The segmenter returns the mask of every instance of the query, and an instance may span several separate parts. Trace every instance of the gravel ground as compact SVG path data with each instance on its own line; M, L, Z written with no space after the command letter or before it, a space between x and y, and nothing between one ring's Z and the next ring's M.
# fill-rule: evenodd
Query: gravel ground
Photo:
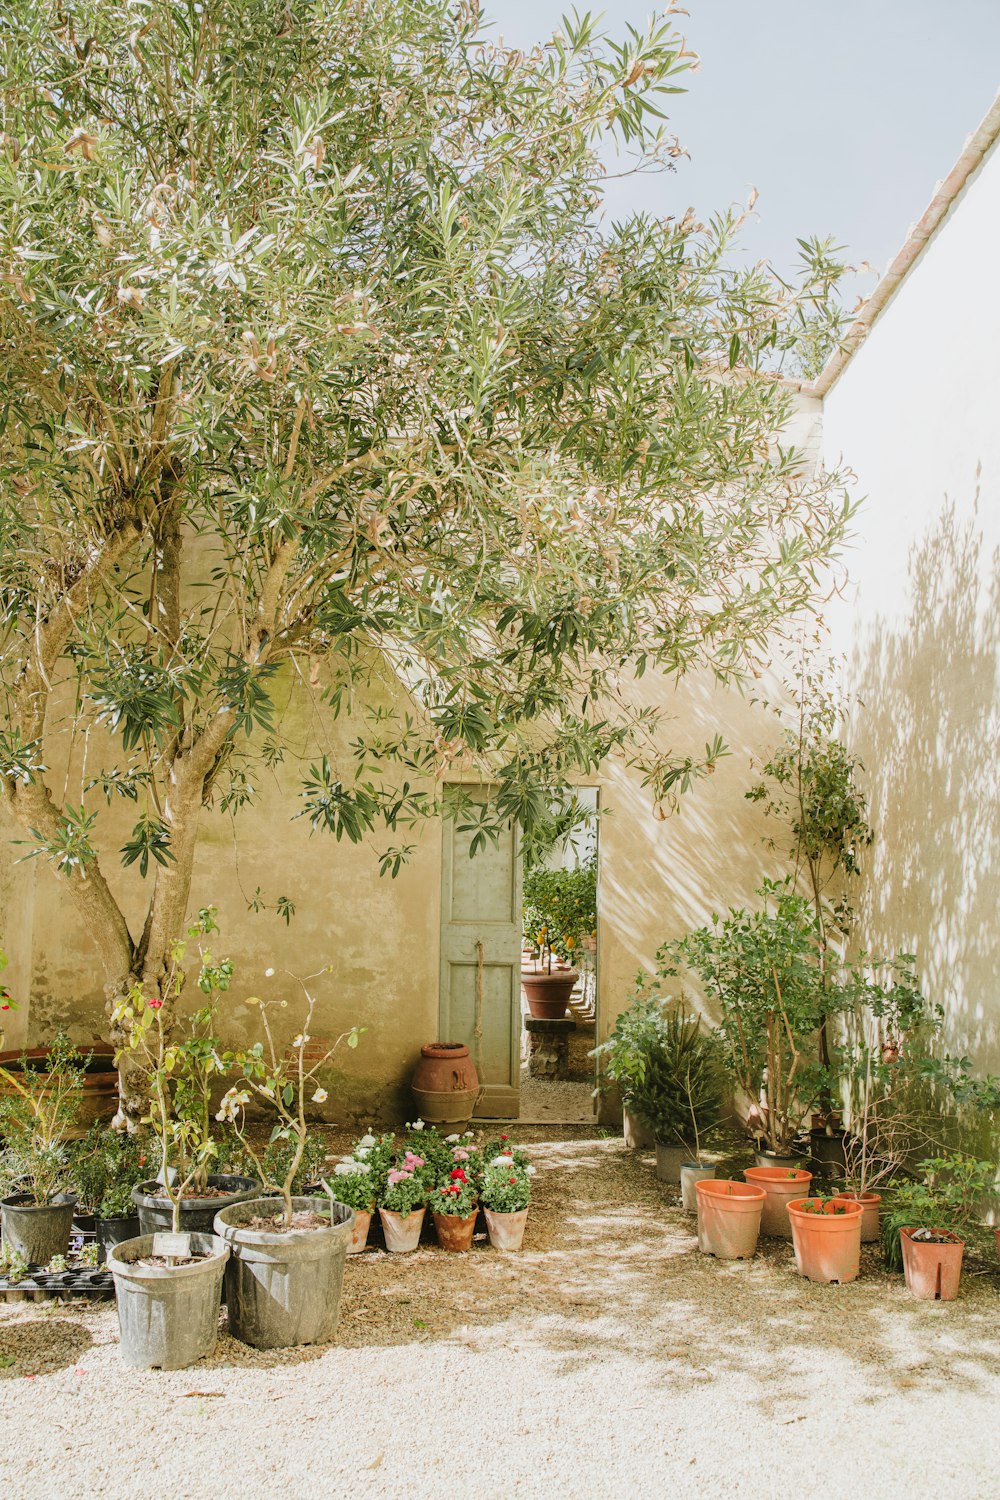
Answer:
M846 1288L812 1286L795 1276L789 1247L773 1243L751 1263L718 1263L697 1253L690 1223L654 1179L651 1156L628 1153L620 1142L547 1127L533 1154L540 1169L523 1254L507 1257L479 1244L464 1258L428 1248L403 1258L372 1251L348 1263L339 1343L327 1348L259 1355L221 1333L215 1355L187 1372L129 1372L119 1362L114 1305L0 1305L0 1480L13 1500L97 1494L108 1500L164 1495L173 1500L253 1500L266 1493L299 1500L345 1485L373 1500L513 1496L590 1500L603 1494L782 1500L805 1480L839 1494L994 1500L999 1492L1000 1267L973 1267L955 1304L917 1304L866 1250L862 1279Z

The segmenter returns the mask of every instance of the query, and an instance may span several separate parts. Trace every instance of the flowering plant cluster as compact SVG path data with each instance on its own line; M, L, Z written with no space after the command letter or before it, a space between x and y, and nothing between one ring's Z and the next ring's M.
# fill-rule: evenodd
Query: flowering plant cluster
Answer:
M435 1213L467 1219L478 1207L478 1181L473 1179L460 1164L455 1164L438 1184L431 1194L431 1208Z
M528 1208L531 1198L531 1184L530 1177L534 1169L527 1165L520 1165L509 1155L501 1154L489 1162L484 1171L481 1190L481 1200L484 1207L498 1213L518 1212Z

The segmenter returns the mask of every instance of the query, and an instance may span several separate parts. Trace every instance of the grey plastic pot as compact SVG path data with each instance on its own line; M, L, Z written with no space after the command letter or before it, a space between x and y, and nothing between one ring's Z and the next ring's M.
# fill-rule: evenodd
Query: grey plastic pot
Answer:
M138 1214L126 1217L98 1218L96 1222L96 1237L99 1248L98 1258L100 1263L106 1262L108 1254L117 1245L127 1240L139 1237L142 1231Z
M65 1255L68 1249L77 1194L65 1193L56 1196L50 1204L37 1205L28 1193L11 1195L0 1202L0 1219L5 1247L22 1254L29 1263L44 1266L56 1255Z
M644 1150L652 1149L654 1145L654 1139L651 1131L642 1118L627 1106L623 1106L623 1136L626 1147L631 1149Z
M224 1190L224 1196L181 1199L180 1231L212 1234L215 1216L220 1210L253 1197L260 1192L260 1183L256 1178L228 1175L211 1175L207 1178L208 1186ZM142 1235L172 1231L173 1211L169 1198L164 1195L161 1183L154 1179L138 1184L132 1191L132 1199L138 1210Z
M662 1183L675 1186L680 1184L681 1178L680 1173L681 1165L688 1153L689 1148L678 1145L666 1145L656 1144L655 1148L656 1164L656 1179Z
M178 1236L162 1234L147 1235L120 1242L109 1253L107 1264L114 1277L121 1338L121 1357L128 1366L139 1368L184 1369L211 1352L217 1340L223 1273L230 1254L229 1247L212 1234L186 1233ZM189 1265L165 1266L141 1266L135 1263L146 1257L170 1252L205 1256Z
M805 1169L807 1165L807 1159L804 1153L779 1154L765 1150L754 1151L755 1165L759 1167L771 1167L783 1169Z
M355 1211L326 1197L294 1197L292 1209L333 1216L330 1227L277 1232L248 1226L250 1220L283 1213L282 1199L260 1198L242 1201L216 1213L215 1231L230 1246L232 1254L225 1274L230 1333L255 1348L272 1349L332 1341L338 1325L345 1260L354 1225Z
M692 1161L682 1161L680 1168L680 1176L682 1207L688 1213L696 1214L698 1206L697 1201L696 1182L715 1179L716 1171L715 1165L706 1165Z

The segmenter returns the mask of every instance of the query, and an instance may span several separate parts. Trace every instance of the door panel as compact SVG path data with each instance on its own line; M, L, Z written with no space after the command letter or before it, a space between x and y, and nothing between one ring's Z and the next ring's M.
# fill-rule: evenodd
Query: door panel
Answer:
M480 1118L516 1118L519 1111L520 1042L521 862L515 826L508 827L496 846L489 842L473 859L469 854L470 832L460 832L456 818L446 815L443 825L441 971L440 1011L442 1040L465 1042L470 1048L484 1089L475 1113ZM471 794L478 799L486 798L478 789Z

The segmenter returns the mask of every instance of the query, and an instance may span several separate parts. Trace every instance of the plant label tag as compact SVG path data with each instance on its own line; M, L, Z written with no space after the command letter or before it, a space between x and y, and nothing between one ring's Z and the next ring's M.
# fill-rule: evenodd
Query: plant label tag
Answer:
M154 1256L173 1257L188 1257L190 1253L190 1236L186 1233L159 1232L154 1234L152 1252Z

